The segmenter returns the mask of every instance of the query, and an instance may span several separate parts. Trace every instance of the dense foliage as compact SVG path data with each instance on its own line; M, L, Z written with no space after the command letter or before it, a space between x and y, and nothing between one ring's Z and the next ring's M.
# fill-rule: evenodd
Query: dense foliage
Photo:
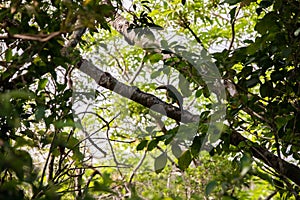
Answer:
M0 199L121 199L126 197L132 199L208 199L213 198L236 199L300 199L300 71L299 67L300 49L300 2L296 0L268 0L254 1L250 0L200 1L147 1L135 2L128 7L128 2L91 0L44 0L0 1L1 42L0 78ZM220 97L220 92L210 90L208 81L198 74L186 59L169 51L167 41L160 42L165 49L158 51L137 47L128 35L131 29L139 29L149 34L152 27L157 30L172 29L193 41L211 54L201 57L208 62L212 62L218 70L220 81L226 91L226 98ZM186 120L179 123L178 114L190 114L162 101L167 101L164 94L154 89L160 84L171 84L177 87L184 97L184 109L199 116L200 121ZM120 98L117 89L111 89L110 80L116 85L122 83L133 86L134 94ZM222 102L225 115L211 129L209 121L217 115L215 101ZM82 67L95 65L104 72L101 81L92 82L93 74ZM151 110L150 104L154 102L164 105L168 109L168 118ZM212 140L213 144L204 144L209 137L209 130L217 130L222 133ZM124 23L129 29L123 29Z

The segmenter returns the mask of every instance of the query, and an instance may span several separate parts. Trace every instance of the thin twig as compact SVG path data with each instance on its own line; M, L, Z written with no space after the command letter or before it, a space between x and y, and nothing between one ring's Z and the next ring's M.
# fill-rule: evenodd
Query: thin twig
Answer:
M44 178L46 171L47 166L52 152L54 144L55 138L56 140L57 133L55 132L51 142L50 148L48 153L44 167L42 173L40 184L40 188L42 187Z
M147 54L147 53L146 51L143 57L139 67L133 77L130 79L129 84L130 85L132 85L136 78L139 74L144 66L145 62L144 63L144 59Z
M98 173L101 177L102 176L100 172L98 170L94 170L94 171L90 176L88 179L88 180L84 188L83 193L82 199L84 199L89 187L91 181Z
M232 36L230 46L229 45L228 51L230 51L233 46L233 45L235 38L235 23L238 15L241 8L242 7L239 7L237 12L235 13L234 20L233 18L231 22L231 26Z
M144 151L144 153L142 157L139 161L137 165L132 172L129 179L129 184L131 184L133 179L133 178L137 172L139 168L140 168L146 157L147 151Z
M49 34L21 34L5 35L0 35L0 40L3 39L18 39L29 40L42 42L46 42L53 38L63 33L60 31L56 31L58 32L53 32Z
M112 154L114 162L116 163L117 169L123 179L122 171L121 173L121 171L118 165L119 165L119 163L116 157L113 146L110 140L108 139L108 143L110 147ZM109 125L107 128L106 134L107 138L109 138Z

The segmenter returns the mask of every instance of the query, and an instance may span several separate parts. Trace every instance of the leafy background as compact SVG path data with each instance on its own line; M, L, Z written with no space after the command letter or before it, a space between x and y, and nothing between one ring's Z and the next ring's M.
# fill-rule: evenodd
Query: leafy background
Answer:
M120 1L110 3L95 0L75 1L37 1L17 1L1 1L0 19L1 23L0 110L0 199L120 199L124 198L137 199L299 199L299 183L290 175L299 173L299 109L299 20L300 6L298 1L267 0L257 1L245 0L207 1L148 1L134 2L130 8L125 8ZM214 94L208 92L207 85L192 71L183 72L182 68L187 62L183 60L163 60L162 54L146 52L140 48L118 45L118 34L108 23L113 17L115 8L129 21L131 28L163 27L172 28L197 42L210 52L227 88L231 87L234 93L227 92L226 107L226 120L219 143L208 152L199 150L208 126L204 123L197 127L192 140L174 137L178 129L174 120L161 116L138 104L130 101L96 85L92 80L82 74L76 67L82 58L87 58L103 70L112 73L119 81L136 86L142 91L153 93L158 83L174 83L185 96L185 108L200 113L203 121L210 119ZM278 157L277 161L262 156L260 160L252 150L264 148ZM83 29L87 32L72 45L66 46L67 41L72 41L72 31ZM237 132L249 140L242 142L232 141L232 135ZM106 50L108 44L115 43L116 54ZM282 169L283 161L293 164L294 168ZM194 129L194 124L181 124L181 128ZM87 105L87 110L74 109L77 105ZM156 126L157 122L165 122L165 130ZM157 92L157 96L166 101L164 94ZM143 64L148 65L139 70Z

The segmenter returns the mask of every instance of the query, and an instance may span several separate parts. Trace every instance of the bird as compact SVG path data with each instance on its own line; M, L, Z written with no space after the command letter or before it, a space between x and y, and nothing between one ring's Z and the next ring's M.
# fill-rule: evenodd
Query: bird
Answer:
M179 91L172 85L168 85L170 84L166 85L162 85L156 88L155 90L165 89L166 91L166 95L168 100L172 102L170 103L172 104L176 103L179 107L181 111L182 110L183 98L183 97Z

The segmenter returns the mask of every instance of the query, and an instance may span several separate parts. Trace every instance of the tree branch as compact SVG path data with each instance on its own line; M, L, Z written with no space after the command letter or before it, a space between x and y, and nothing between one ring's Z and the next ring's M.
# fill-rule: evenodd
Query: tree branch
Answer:
M42 42L46 42L53 38L63 33L60 31L56 31L58 32L53 32L49 34L21 34L5 35L0 35L0 40L3 39L18 39L29 40Z
M177 121L184 122L182 123L198 122L199 118L199 115L194 115L189 112L185 110L181 111L179 108L167 103L163 101L159 98L151 94L143 92L138 88L134 86L129 86L121 82L120 82L109 73L101 70L94 65L90 62L86 60L82 60L78 65L79 70L83 72L95 80L97 84L118 94L122 96L132 100L156 112L160 113L169 117Z
M87 60L81 60L77 65L78 69L85 73L95 80L97 84L114 92L124 97L132 100L154 111L180 122L186 123L199 122L199 116L191 114L191 113L185 110L181 110L178 108L164 102L157 97L151 94L143 92L136 87L127 85L120 82L110 74L101 70ZM300 186L300 168L282 159L282 168L279 166L280 158L270 152L265 148L249 140L233 129L230 135L230 144L236 146L243 141L249 144L249 149L253 156L274 169L280 174L288 178L298 185ZM123 17L119 13L115 13L115 19L109 23L120 33L122 34L127 42L132 45L138 42L146 43L147 47L147 41L141 41L133 31L127 31L130 23ZM139 44L143 47L144 45Z
M138 88L133 86L129 86L125 84L120 82L110 74L108 72L104 72L98 68L90 62L86 60L82 60L78 65L79 70L85 73L95 80L99 85L116 93L122 96L132 100L154 111L180 122L187 123L199 122L199 116L191 113L185 110L182 111L178 108L164 102L160 99L152 94L146 93L142 91ZM230 144L237 146L243 141L249 143L249 149L253 156L264 162L266 164L274 169L280 174L287 177L295 183L300 186L300 168L286 161L282 160L282 167L284 170L282 171L279 165L279 158L267 150L267 149L252 142L243 136L238 132L233 130L233 131L230 135Z

